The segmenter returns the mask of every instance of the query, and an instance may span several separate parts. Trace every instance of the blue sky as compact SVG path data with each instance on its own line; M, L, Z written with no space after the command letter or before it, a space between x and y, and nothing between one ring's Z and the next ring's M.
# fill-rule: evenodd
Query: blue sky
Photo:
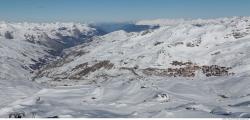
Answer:
M126 21L145 19L166 18L214 18L219 17L242 16L250 16L250 0L0 0L0 20L11 21L29 21L40 22L55 21L66 21L89 22L103 22Z

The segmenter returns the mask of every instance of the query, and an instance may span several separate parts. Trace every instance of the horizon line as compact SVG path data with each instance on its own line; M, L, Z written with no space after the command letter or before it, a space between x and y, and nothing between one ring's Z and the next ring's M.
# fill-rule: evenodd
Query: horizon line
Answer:
M103 24L116 23L120 24L118 23L133 23L141 21L145 21L146 19L146 21L155 20L183 20L187 21L196 20L211 20L220 19L224 19L228 18L226 19L239 18L250 17L250 16L226 16L224 17L208 17L204 18L200 17L194 18L181 17L173 18L153 18L145 19L131 20L115 21L95 21L73 20L46 20L42 21L38 20L1 20L0 18L0 23L4 22L9 23L59 23L57 22L62 23L73 23L90 24Z

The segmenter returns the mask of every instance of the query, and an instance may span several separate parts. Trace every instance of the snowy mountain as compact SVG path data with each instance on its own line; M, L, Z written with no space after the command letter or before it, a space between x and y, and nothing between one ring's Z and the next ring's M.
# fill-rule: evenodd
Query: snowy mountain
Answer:
M19 98L23 98L27 96L27 94L31 94L35 92L40 89L40 86L33 82L31 82L32 78L33 72L53 59L64 49L81 43L98 33L94 28L89 27L85 24L65 23L15 23L0 22L0 59L1 63L0 68L1 69L0 74L1 85L0 86L1 92L0 96L2 102L0 104L1 107L6 105L6 103L10 103Z
M86 26L82 29L78 28L81 34L89 37L88 42L74 44L72 48L60 47L59 51L63 50L61 56L53 59L53 55L49 61L31 73L26 74L27 80L33 79L32 84L36 84L40 90L35 94L2 107L0 115L5 117L13 113L25 113L25 117L250 117L250 112L249 108L250 102L250 53L250 17L235 17L233 18L225 18L206 20L201 19L195 20L150 20L138 21L132 28L137 25L148 26L153 26L143 30L135 31L131 31L119 30L100 36L94 28L90 28ZM51 39L44 41L39 38L34 43L24 42L30 45L34 49L25 47L14 51L21 51L25 48L30 51L30 58L36 58L32 55L42 56L51 55L50 52L44 52L44 50L50 50L57 47L49 42L54 41L63 40L59 43L67 43L63 39L57 38L57 34L60 25L56 24L47 24L37 28L45 30L54 25L52 31L56 29L57 32L53 32L49 29L48 35ZM74 32L67 32L63 30L61 34L72 37L74 41L79 39ZM15 32L10 32L11 35L5 35L5 31L0 34L5 36L2 41L10 41ZM24 60L22 56L19 59L27 62L26 65L32 64L32 60ZM12 42L5 42L7 47ZM41 40L42 44L36 44ZM8 73L11 75L17 75L14 73ZM6 48L0 52L11 48ZM20 65L15 61L15 65ZM70 24L67 29L72 27ZM21 43L17 44L23 47ZM7 55L13 55L12 52ZM19 69L12 69L18 71Z

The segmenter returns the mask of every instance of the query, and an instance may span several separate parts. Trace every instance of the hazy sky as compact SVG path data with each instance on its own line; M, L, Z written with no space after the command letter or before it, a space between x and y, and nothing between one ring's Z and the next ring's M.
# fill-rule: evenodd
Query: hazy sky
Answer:
M0 20L11 21L33 21L37 22L42 21L66 21L95 22L99 22L128 21L142 19L169 18L212 18L219 17L242 16L250 16L250 0L0 0Z

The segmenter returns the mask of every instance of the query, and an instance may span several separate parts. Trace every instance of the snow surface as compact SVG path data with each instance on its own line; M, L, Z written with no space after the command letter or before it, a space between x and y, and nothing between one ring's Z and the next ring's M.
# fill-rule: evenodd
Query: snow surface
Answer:
M56 56L51 55L49 51L55 51L59 49L55 45L64 45L64 43L53 43L54 40L60 42L60 38L58 37L65 36L69 36L76 37L74 30L78 30L82 34L88 35L90 32L94 32L94 28L89 28L86 24L64 23L14 23L0 22L0 70L0 87L1 91L0 96L0 107L6 106L7 104L20 99L24 98L33 94L39 91L42 87L34 82L31 82L32 78L32 74L35 70L32 65L41 63L44 61L49 61ZM9 38L5 33L10 33ZM59 33L61 36L58 36ZM62 38L61 42L63 42ZM49 43L50 47L47 43Z
M150 29L139 32L126 32L122 30L113 32L102 36L96 36L92 38L92 41L64 50L62 57L33 73L36 82L31 83L38 85L40 90L33 95L20 99L15 98L16 101L3 106L0 111L0 117L8 117L8 114L15 112L24 112L27 117L115 117L123 118L126 117L250 117L250 55L250 17L235 17L233 18L225 18L206 20L162 20L140 21L135 24L144 25L160 25L159 29ZM231 71L235 75L207 77L198 70L195 77L175 77L148 75L143 74L143 69L152 68L158 69L177 68L172 65L172 61L180 61L185 62L190 61L199 65L216 65L228 67L232 67ZM6 89L5 93L16 94L21 95L14 91L7 91ZM3 80L3 85L7 84Z

